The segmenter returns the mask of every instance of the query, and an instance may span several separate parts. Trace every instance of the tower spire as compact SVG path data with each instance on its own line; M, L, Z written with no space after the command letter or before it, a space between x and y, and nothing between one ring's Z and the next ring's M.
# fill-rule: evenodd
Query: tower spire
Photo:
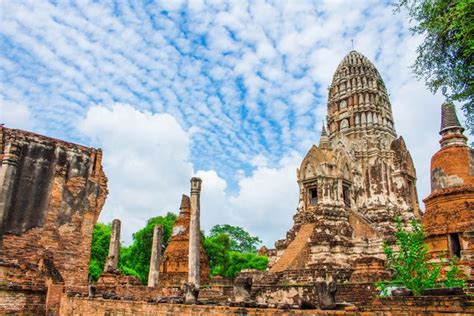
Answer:
M320 143L319 147L322 148L328 148L329 146L329 138L327 134L324 121L323 120L322 127L320 138Z
M467 138L463 134L464 129L460 123L456 114L454 103L446 101L448 102L443 103L441 107L441 123L440 134L443 138L440 140L441 148L449 145L467 145Z
M444 130L453 129L462 129L463 132L465 130L464 129L461 125L456 114L455 107L453 103L449 102L442 103L441 124L440 134L442 134Z

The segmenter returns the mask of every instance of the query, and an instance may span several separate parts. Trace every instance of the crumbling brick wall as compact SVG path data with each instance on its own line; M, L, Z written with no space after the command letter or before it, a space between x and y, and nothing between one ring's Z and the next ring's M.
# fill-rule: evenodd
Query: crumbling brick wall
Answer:
M2 270L1 281L22 285L36 283L50 279L57 283L65 282L66 290L86 291L91 239L93 227L97 220L107 195L107 179L101 166L102 150L82 146L16 129L11 129L0 126L0 266Z

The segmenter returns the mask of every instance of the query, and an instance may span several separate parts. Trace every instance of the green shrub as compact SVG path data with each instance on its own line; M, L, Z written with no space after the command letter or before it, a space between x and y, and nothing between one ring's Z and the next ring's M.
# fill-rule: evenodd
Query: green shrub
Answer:
M381 291L382 296L387 295L389 286L403 287L412 291L414 295L420 295L424 289L431 288L444 287L463 286L466 281L459 277L461 274L456 259L450 259L450 263L449 268L446 274L446 281L440 282L441 268L441 264L437 263L431 262L428 252L428 247L425 241L426 236L420 223L415 220L411 220L411 230L405 230L401 219L397 217L396 222L397 229L395 235L396 244L394 249L386 243L384 245L384 252L387 258L387 266L393 273L392 280L377 282L377 286Z

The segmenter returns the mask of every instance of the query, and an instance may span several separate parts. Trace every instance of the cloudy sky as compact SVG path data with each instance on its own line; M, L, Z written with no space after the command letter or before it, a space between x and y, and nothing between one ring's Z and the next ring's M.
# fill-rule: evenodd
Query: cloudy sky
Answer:
M143 225L149 217L177 210L182 192L189 194L189 178L195 174L203 178L202 207L202 223L205 230L216 224L228 223L241 226L260 237L270 247L290 229L297 202L296 168L311 145L318 142L323 119L326 114L327 87L339 62L351 49L351 38L356 49L372 60L382 75L390 94L397 133L405 138L417 169L419 198L425 198L429 192L429 160L438 147L441 96L432 94L412 76L409 67L414 61L421 38L410 34L408 20L404 14L394 14L391 5L378 0L340 1L204 1L79 1L0 0L0 121L11 127L25 129L89 146L101 147L104 151L104 167L109 180L110 194L100 219L106 223L117 217L122 220L124 242L130 242L132 233Z

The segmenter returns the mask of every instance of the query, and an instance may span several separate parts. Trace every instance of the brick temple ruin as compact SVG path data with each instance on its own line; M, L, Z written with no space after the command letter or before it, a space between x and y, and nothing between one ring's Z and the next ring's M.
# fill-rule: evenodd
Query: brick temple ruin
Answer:
M373 64L362 54L352 51L339 63L329 90L327 124L322 130L319 146L313 145L297 170L299 198L293 225L284 239L277 241L274 249L262 248L260 252L270 256L267 271L244 270L233 280L210 278L208 261L200 237L200 197L202 180L191 178L190 195L182 195L180 212L167 247L162 254L162 226L154 227L152 253L147 287L134 277L122 275L118 269L121 220L114 220L109 251L103 273L96 284L89 283L87 275L93 226L97 220L107 195L107 179L101 165L102 151L27 132L0 126L0 313L80 315L167 315L171 314L270 315L402 314L474 314L474 303L471 296L474 277L474 151L468 146L453 105L449 103L442 105L440 150L432 157L431 171L432 193L424 199L426 210L424 214L420 211L416 190L416 172L403 138L396 135L390 101L382 78ZM432 260L439 260L439 256L457 257L470 287L453 296L436 296L380 298L374 282L389 277L382 246L384 241L393 242L394 220L397 215L405 221L420 219L425 227Z

